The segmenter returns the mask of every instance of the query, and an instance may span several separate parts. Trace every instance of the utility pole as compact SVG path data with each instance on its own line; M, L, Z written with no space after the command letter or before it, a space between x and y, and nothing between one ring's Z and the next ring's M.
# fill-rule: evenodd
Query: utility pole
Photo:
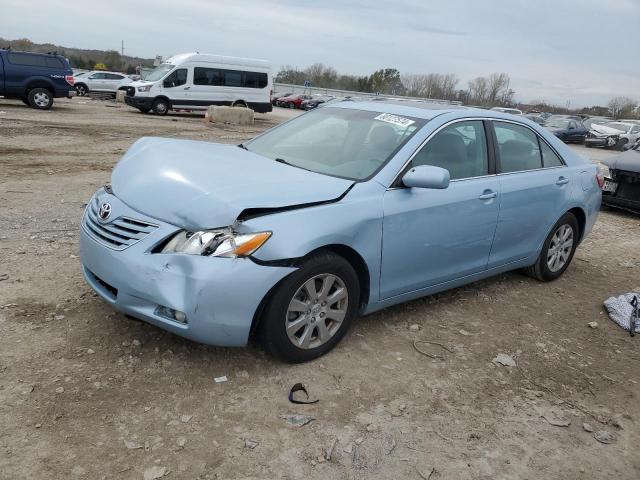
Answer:
M124 56L124 42L125 41L121 40L121 55Z

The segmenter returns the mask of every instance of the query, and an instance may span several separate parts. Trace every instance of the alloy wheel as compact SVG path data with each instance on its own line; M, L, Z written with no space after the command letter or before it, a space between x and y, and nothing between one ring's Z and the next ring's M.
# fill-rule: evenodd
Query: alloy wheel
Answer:
M568 261L572 251L574 240L574 235L573 228L567 224L562 224L553 234L547 253L547 266L551 272L556 272L562 269Z
M343 280L332 274L319 274L305 281L297 290L289 304L285 319L285 326L288 338L297 347L303 349L311 349L316 348L328 342L338 331L347 313L348 301L348 292Z
M37 92L33 97L33 102L39 107L47 107L50 101L50 99L49 95L43 92Z

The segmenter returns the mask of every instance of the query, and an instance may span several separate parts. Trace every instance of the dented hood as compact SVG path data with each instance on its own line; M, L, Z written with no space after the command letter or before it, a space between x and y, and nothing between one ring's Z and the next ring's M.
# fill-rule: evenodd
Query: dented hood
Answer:
M132 208L152 217L185 229L200 229L222 227L232 225L242 212L249 209L269 210L335 200L345 193L354 182L308 171L283 164L247 151L234 145L225 145L206 142L146 137L137 141L117 164L112 174L112 188L115 195Z

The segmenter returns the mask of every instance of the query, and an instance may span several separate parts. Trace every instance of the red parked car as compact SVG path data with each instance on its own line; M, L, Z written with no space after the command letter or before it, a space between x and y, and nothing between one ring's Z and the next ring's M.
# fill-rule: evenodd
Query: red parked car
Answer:
M300 109L303 101L313 98L309 95L305 95L295 94L287 97L279 98L276 103L281 107L290 108L296 108Z

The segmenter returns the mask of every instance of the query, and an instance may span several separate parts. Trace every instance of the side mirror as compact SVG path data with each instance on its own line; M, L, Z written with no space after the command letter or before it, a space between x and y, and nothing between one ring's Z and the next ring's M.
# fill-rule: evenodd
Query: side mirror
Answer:
M444 189L448 188L450 181L450 175L448 170L438 167L426 165L422 165L420 166L414 167L407 171L402 178L402 182L406 187L417 188L440 189Z

